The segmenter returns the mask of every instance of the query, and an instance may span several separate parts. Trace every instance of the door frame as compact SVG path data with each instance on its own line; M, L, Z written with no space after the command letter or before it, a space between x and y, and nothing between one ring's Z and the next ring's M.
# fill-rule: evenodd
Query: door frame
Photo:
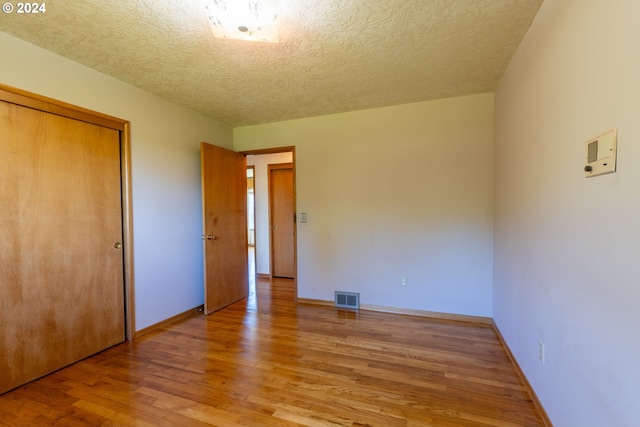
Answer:
M132 194L131 173L130 132L130 121L121 119L64 102L6 85L0 83L0 100L9 103L41 111L119 131L120 137L120 155L122 210L123 244L125 316L125 340L130 341L135 338L135 322L133 268Z
M293 197L294 213L297 213L297 196L296 161L296 146L284 146L282 147L277 147L262 149L246 150L240 151L241 154L248 155L259 155L292 152L292 156L291 160L293 176ZM297 287L298 279L297 246L297 219L294 223L294 245L293 249L294 253L294 266L295 276L293 280L295 289L295 300L298 301L298 285ZM270 271L270 276L272 277L272 271Z

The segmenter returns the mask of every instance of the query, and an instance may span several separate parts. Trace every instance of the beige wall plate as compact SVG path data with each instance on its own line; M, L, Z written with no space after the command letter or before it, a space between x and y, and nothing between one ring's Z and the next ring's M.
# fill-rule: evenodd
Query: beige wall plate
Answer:
M616 157L617 129L614 128L606 132L591 139L586 142L585 173L585 177L591 177L609 173L615 172L616 168Z

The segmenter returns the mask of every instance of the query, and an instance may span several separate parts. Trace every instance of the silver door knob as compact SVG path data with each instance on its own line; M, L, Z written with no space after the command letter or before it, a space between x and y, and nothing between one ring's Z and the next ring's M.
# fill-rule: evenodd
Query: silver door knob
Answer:
M202 240L215 240L216 238L216 236L210 235L204 235L204 234L201 236Z

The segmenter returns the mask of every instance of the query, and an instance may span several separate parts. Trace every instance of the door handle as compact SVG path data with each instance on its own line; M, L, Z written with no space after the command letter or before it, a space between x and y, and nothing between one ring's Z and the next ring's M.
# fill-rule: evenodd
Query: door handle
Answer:
M201 236L202 240L216 240L216 236L210 235L204 235L204 234Z
M273 230L277 230L278 228L278 226L274 225L272 226Z

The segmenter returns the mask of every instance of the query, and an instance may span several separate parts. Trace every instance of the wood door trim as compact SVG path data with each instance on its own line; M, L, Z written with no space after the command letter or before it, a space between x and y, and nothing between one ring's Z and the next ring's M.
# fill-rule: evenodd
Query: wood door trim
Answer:
M119 131L121 146L120 154L121 174L123 244L125 312L125 339L130 341L135 338L134 288L133 276L133 244L132 211L131 159L130 140L130 122L57 100L6 85L0 83L0 100L9 103L73 119Z
M126 121L121 132L121 141L122 145L121 152L122 195L123 217L123 237L124 259L125 306L126 339L130 341L136 337L135 320L134 268L133 247L133 224L132 201L132 183L131 158L130 123Z
M246 155L251 155L272 154L287 152L295 153L295 146L286 146L284 147L278 147L263 149L240 151L239 153Z
M124 131L128 121L120 119L67 103L40 95L32 93L6 85L0 83L0 100L25 107L58 115L63 117L70 118L112 129L120 131Z
M293 169L293 163L279 163L275 164L267 164L269 173L272 170Z

